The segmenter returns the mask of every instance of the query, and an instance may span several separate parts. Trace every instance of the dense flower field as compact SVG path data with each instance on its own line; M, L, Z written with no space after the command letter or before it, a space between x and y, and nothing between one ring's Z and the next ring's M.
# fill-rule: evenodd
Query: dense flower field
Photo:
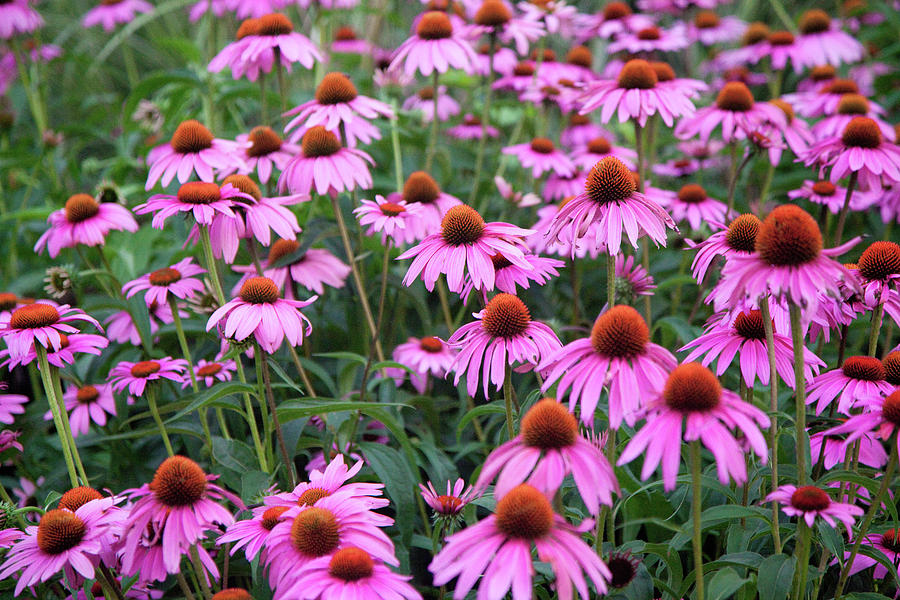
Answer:
M521 0L101 0L0 0L0 564L0 596L47 599L338 600L654 598L708 600L887 599L900 595L900 521L897 510L900 409L900 249L895 228L900 219L900 41L900 4L868 0L818 4L709 0Z

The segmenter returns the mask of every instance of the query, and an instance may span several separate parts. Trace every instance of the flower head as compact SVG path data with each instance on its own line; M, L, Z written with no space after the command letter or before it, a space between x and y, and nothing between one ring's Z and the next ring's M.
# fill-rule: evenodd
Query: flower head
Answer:
M881 189L883 179L900 184L900 147L884 139L878 124L872 118L857 116L848 122L840 136L827 138L809 147L808 151L801 157L807 166L818 165L821 173L830 166L829 180L835 184L843 178L852 174L857 174L861 189Z
M730 142L747 138L747 132L751 132L765 122L769 122L780 128L784 128L786 124L784 113L774 105L764 102L756 102L749 88L741 82L728 82L719 91L714 105L697 110L693 115L683 118L678 124L675 130L676 136L682 139L688 139L698 135L701 141L707 141L714 129L721 126L721 136L723 141Z
M127 283L123 287L123 291L128 299L141 291L145 291L144 299L148 306L158 303L163 304L167 302L169 293L172 297L186 300L205 289L202 283L196 276L207 272L195 264L192 257L188 257L173 265L153 271Z
M163 229L166 219L179 213L188 213L198 225L210 227L220 215L232 220L239 218L233 210L238 202L253 203L255 199L228 182L222 186L208 182L191 182L181 185L176 195L166 194L153 195L147 202L134 207L134 211L138 214L154 213L151 225L157 229Z
M342 288L351 271L350 267L344 263L329 251L321 248L308 248L300 256L295 256L302 246L297 240L278 239L271 245L268 256L261 263L264 276L272 280L283 293L286 299L297 300L295 290L298 285L319 295L324 294L326 285L336 288ZM251 277L256 276L257 272L255 264L243 267L232 267L237 271L246 273L233 291L233 295L238 295L243 284Z
M478 495L472 486L466 488L464 479L460 478L454 483L447 481L446 494L439 494L430 480L426 485L419 484L422 496L426 503L435 511L436 515L444 517L456 517L471 500L475 499Z
M444 378L452 365L458 350L450 346L439 338L431 336L425 336L420 339L411 337L404 343L398 345L391 354L394 361L409 367L409 371L402 369L390 369L390 374L398 385L402 383L408 373L412 385L420 394L424 394L427 388L429 377Z
M418 22L414 35L402 43L394 53L390 68L397 68L401 65L406 74L413 75L418 71L427 77L433 72L444 73L451 67L471 73L477 60L475 52L468 41L454 25L446 13L438 11L428 11L422 15Z
M503 148L503 154L516 156L523 168L531 168L533 178L537 179L546 172L552 172L560 176L568 176L573 174L575 168L570 158L555 146L549 138L538 137L533 139L530 143L516 145Z
M156 183L161 180L163 186L167 186L176 175L180 184L188 182L192 173L196 172L197 177L204 182L213 182L215 170L244 166L235 151L235 143L215 138L208 128L196 120L187 120L178 125L169 143L154 148L147 157L149 172L145 190L151 190Z
M94 197L87 194L75 194L67 200L64 208L53 212L47 219L50 227L38 240L34 247L34 252L41 252L46 248L51 258L57 257L61 249L74 247L79 244L89 246L102 246L109 231L122 231L135 232L138 228L137 222L126 208L116 203L106 202L97 202Z
M809 527L813 526L817 517L821 518L832 527L837 527L836 520L844 524L847 529L848 535L852 535L851 529L856 517L862 516L864 510L856 505L834 502L825 491L815 486L810 485L798 487L791 485L783 485L766 497L766 501L779 502L785 514L802 518Z
M182 384L185 376L185 371L188 367L187 361L183 359L174 359L170 357L135 362L121 361L109 372L109 381L114 392L118 393L127 388L130 395L134 397L142 396L146 387L149 382L165 379L171 380L178 385Z
M301 143L301 153L294 157L285 167L278 181L278 189L282 191L287 190L295 194L309 194L314 190L321 195L328 193L334 194L355 189L369 189L372 185L372 180L367 163L374 164L372 158L366 153L355 148L345 148L336 135L320 124L309 129L304 133Z
M419 220L418 214L422 207L418 204L409 204L402 199L395 202L387 200L382 195L376 195L375 201L363 199L360 206L353 211L357 216L361 225L368 225L367 235L381 233L382 244L387 244L388 238L395 244L402 244L414 242L423 228Z
M46 302L38 302L31 304L26 304L14 310L5 324L0 323L0 336L6 343L10 359L17 362L35 351L35 344L39 344L44 350L59 351L63 346L64 340L63 336L80 333L72 324L78 320L90 323L99 328L99 323L92 317L77 309L64 304L59 306Z
M147 13L152 12L154 6L143 0L102 0L99 4L86 13L82 20L82 26L88 28L100 24L107 33L113 31L118 24L130 23L135 17L137 13Z

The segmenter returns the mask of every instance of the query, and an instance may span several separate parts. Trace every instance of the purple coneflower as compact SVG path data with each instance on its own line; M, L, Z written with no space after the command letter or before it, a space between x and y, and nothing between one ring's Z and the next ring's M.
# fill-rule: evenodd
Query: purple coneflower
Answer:
M418 213L422 208L421 204L409 204L403 200L392 201L386 200L382 195L376 195L375 201L363 199L360 206L353 210L357 217L361 226L369 226L365 235L381 234L381 241L384 246L389 239L396 245L412 243L419 239L423 228L419 221Z
M15 415L24 413L25 409L24 405L29 401L29 397L19 394L8 394L0 393L0 423L9 424L14 423ZM4 382L0 382L0 392L7 390L7 384Z
M631 149L620 146L614 146L607 137L600 136L590 140L584 145L573 152L572 159L576 166L585 169L589 170L601 160L609 155L619 159L632 171L636 168L637 153Z
M253 197L241 191L228 182L222 186L208 182L191 182L181 185L176 195L166 194L158 194L150 197L147 202L134 207L134 212L138 214L154 213L151 224L153 228L163 229L166 219L179 213L190 213L196 223L208 227L212 225L217 215L222 215L230 219L238 218L233 211L236 200L249 204L254 201Z
M447 129L445 133L451 137L463 140L476 140L482 138L482 132L489 138L495 138L499 136L499 131L495 127L488 125L483 127L481 119L470 114L466 114L462 123L453 127Z
M533 139L530 143L520 144L502 148L502 154L515 156L523 168L532 170L532 177L536 179L549 171L561 176L567 176L572 175L575 169L574 165L567 155L557 148L549 138L538 137Z
M883 137L892 142L896 142L896 132L893 126L879 117L878 113L883 111L873 110L870 102L865 96L855 93L847 93L842 95L834 113L826 115L811 128L811 135L818 140L840 136L848 124L858 115L872 119L878 125Z
M439 11L430 11L423 14L416 27L415 34L400 45L395 52L392 60L391 67L402 65L405 73L411 75L418 71L427 77L434 72L444 73L451 67L471 73L478 59L468 40L456 30L447 14Z
M669 29L664 29L654 25L649 26L634 32L624 32L614 41L609 45L607 50L611 54L622 51L633 54L660 52L673 52L681 50L690 45L684 25L679 23Z
M277 13L269 13L258 18L252 31L241 40L244 43L240 57L241 61L257 65L265 74L283 65L288 71L295 62L310 70L316 62L322 62L324 58L320 50L305 36L294 31L293 23L285 15ZM274 65L277 60L281 65Z
M781 128L786 126L785 114L773 104L762 102L755 102L752 94L745 84L738 82L728 82L721 88L714 105L699 109L692 115L684 117L675 128L675 135L684 140L698 135L701 141L707 141L714 129L721 125L721 137L726 143L746 138L749 131L753 131L764 122L768 121Z
M531 547L535 546L541 559L549 563L556 578L556 590L562 600L571 600L575 589L582 600L588 600L589 594L585 574L594 584L597 594L605 594L611 573L598 555L582 540L578 528L568 524L563 517L554 512L550 502L539 490L527 484L520 484L498 500L494 514L447 538L442 549L434 558L429 567L434 576L434 585L443 585L458 576L454 597L458 599L464 598L482 575L478 594L484 597L504 597L509 590L516 599L531 598L533 588L534 568Z
M692 264L692 274L697 283L702 283L713 261L719 256L727 258L736 253L748 256L754 252L757 234L762 223L754 214L744 214L735 218L728 226L713 222L708 224L720 230L711 235L705 240L697 244L690 240L686 240L689 246L698 251Z
M14 310L6 324L0 328L0 336L6 343L10 359L18 361L34 351L36 342L46 349L59 350L63 343L63 335L70 335L80 332L71 324L77 321L84 321L100 328L99 323L92 317L77 309L66 304L57 306L44 301L40 301L33 304L28 304Z
M843 464L846 458L847 450L844 439L833 436L827 430L809 435L810 445L810 455L815 461L821 454L822 458L822 465L827 471L839 464ZM881 469L887 464L889 457L882 445L877 433L870 431L865 431L859 437L859 463L877 469ZM822 448L823 441L825 445L824 452Z
M434 511L438 515L442 517L456 517L469 502L479 496L471 485L466 489L464 479L458 478L455 483L451 483L448 479L445 494L439 494L430 480L426 485L419 484L422 496L425 501Z
M226 176L236 171L244 175L256 173L261 183L266 185L275 169L282 171L290 159L301 151L300 146L283 140L274 130L266 126L260 126L252 129L249 134L239 134L236 139L236 146L243 149L243 168L233 167L219 170L219 176Z
M278 181L278 189L282 191L287 190L295 194L309 194L314 190L320 195L338 193L355 189L369 189L372 185L372 179L367 163L374 164L372 158L366 153L358 149L344 147L336 135L319 125L308 129L302 138L301 147L302 152L291 160L285 167Z
M803 184L800 189L788 191L788 197L793 200L803 198L815 204L826 206L832 214L838 214L842 209L846 196L846 188L836 185L828 180L820 180L816 181L804 180ZM877 195L854 190L851 195L849 209L853 211L862 211L870 207L877 199Z
M607 140L614 140L613 134L609 132L599 125L591 121L590 116L573 113L569 115L567 126L562 131L560 135L560 142L565 146L572 148L576 148L586 146L593 140L597 138L603 138Z
M729 215L725 204L708 196L706 191L702 186L695 184L685 184L677 193L666 191L663 197L667 199L660 204L667 210L676 224L686 221L692 230L699 230L703 224L713 222L724 222Z
M174 359L170 357L147 360L134 363L123 360L110 370L109 377L109 382L116 393L120 392L126 388L132 397L139 397L143 395L148 382L166 379L173 381L176 385L183 383L185 372L188 367L187 361L183 359ZM133 402L133 398L129 398L129 403Z
M863 515L864 510L857 506L833 501L825 491L815 486L810 485L798 487L791 485L783 485L766 497L766 501L776 502L781 505L782 511L789 516L795 516L803 519L808 527L813 527L818 516L833 528L837 527L836 521L843 523L847 529L848 535L852 536L851 528L856 518Z
M671 372L661 394L647 405L644 411L647 421L631 440L620 456L619 465L627 464L640 456L645 456L640 478L645 481L662 462L664 490L674 490L681 456L682 441L700 441L715 457L719 481L727 486L732 478L739 486L747 482L745 452L731 430L735 428L740 431L749 450L756 454L762 464L766 464L768 453L767 443L759 428L767 428L771 422L764 412L740 399L736 393L723 389L713 372L698 363L682 363ZM686 421L684 432L681 425Z
M68 387L63 397L66 410L71 411L69 417L73 436L88 433L91 421L100 426L105 426L107 421L107 414L116 416L115 400L111 386L107 384L99 384L95 385L87 384L79 387L74 385Z
M729 43L741 37L747 28L747 24L737 17L731 16L719 17L715 12L706 10L696 13L692 22L688 25L687 32L688 37L691 41L698 42L706 46L710 46L722 43Z
M263 548L273 527L283 520L283 514L290 508L286 506L261 506L252 509L252 518L235 521L230 525L224 533L218 537L216 541L217 545L231 543L230 555L234 555L239 549L244 548L244 553L248 561L253 561Z
M807 166L819 165L821 174L826 167L830 167L829 180L834 183L847 176L855 174L862 190L881 189L883 178L895 183L900 182L900 147L885 140L877 123L870 118L856 116L848 123L839 137L828 138L811 146L802 158Z
M852 409L867 406L868 402L892 391L895 387L885 380L886 374L883 364L878 358L867 356L851 356L846 359L841 367L819 375L808 385L807 405L816 402L816 414L819 414L837 398L837 411L846 415L852 414Z
M357 475L364 465L361 459L349 467L345 464L343 455L339 454L320 471L316 468L310 470L309 481L300 483L290 492L277 494L264 498L264 504L271 506L306 506L313 505L322 498L334 495L353 498L362 503L372 510L383 508L389 505L389 501L382 497L384 485L380 483L357 482L347 483L350 479ZM385 518L375 514L372 518L380 517ZM389 520L383 522L389 525Z
M894 242L886 241L876 241L866 248L857 262L859 279L863 290L862 299L866 306L873 309L878 305L886 302L892 297L897 299L897 286L900 281L900 246Z
M116 203L108 202L99 203L89 194L75 194L66 201L65 208L52 212L47 220L51 227L38 239L34 247L35 252L40 253L46 248L51 259L57 257L61 249L73 247L79 244L90 246L100 246L104 244L106 235L112 230L121 231L136 232L139 226L128 209Z
M230 381L236 368L236 364L234 359L220 359L213 361L207 361L201 358L193 368L198 382L203 382L207 388L211 387L218 382ZM190 382L187 378L182 385L183 388L190 386Z
M60 333L61 340L59 349L47 348L47 359L49 364L61 368L75 363L75 354L90 354L96 356L101 356L101 350L109 345L109 340L103 336L94 334L68 334ZM6 357L1 364L10 368L20 365L27 365L38 359L36 350L33 346L27 354L17 359L11 357L8 349L0 350L0 357Z
M435 117L434 86L427 86L422 88L403 102L402 108L406 111L418 111L422 113L422 121L429 124ZM438 88L437 107L436 105L438 122L443 122L460 113L461 109L459 103L448 94L445 86L441 85Z
M360 39L355 29L351 26L343 25L336 29L331 46L331 52L339 54L351 54L368 55L372 53L375 48L370 42L364 39Z
M867 546L884 554L892 565L900 565L900 533L897 528L892 528L880 533L868 534L861 542L861 546ZM896 567L890 571L878 560L867 554L860 552L855 557L847 575L853 575L874 566L873 576L876 581L887 580L889 573L892 578L900 578L900 567ZM850 551L845 551L844 560L850 559Z
M585 20L585 26L578 35L578 41L585 41L598 37L606 39L614 39L621 34L628 32L636 32L654 26L654 21L650 16L642 14L634 14L631 8L626 2L614 1L606 4L603 10Z
M82 19L82 26L86 28L101 24L105 32L112 32L118 24L130 23L135 17L137 13L147 13L153 11L153 6L144 0L102 0L99 4L90 10Z
M826 12L819 9L808 10L802 15L799 25L800 34L797 41L805 66L811 67L824 64L830 64L834 66L862 61L866 54L864 46L852 36L840 30L840 23L834 24Z
M398 345L392 353L393 360L409 368L409 371L402 369L390 369L389 373L395 380L399 386L408 373L410 382L419 394L424 394L427 388L428 382L430 376L443 379L451 367L458 350L436 337L430 336L420 338L410 337L406 342Z
M204 269L193 263L193 257L187 257L169 267L156 270L124 284L122 290L128 299L141 291L146 291L144 296L145 302L148 306L167 303L169 294L176 298L186 300L204 291L203 282L195 276L206 273Z
M292 260L286 259L300 249L300 242L293 240L278 239L271 245L267 258L261 263L264 276L272 280L288 300L297 300L295 284L320 295L324 293L326 285L339 289L344 287L347 278L351 271L350 267L327 250L318 248L309 248L300 256ZM243 284L251 277L258 273L254 264L244 267L234 267L235 271L246 273L232 293L238 295Z
M0 5L0 39L7 40L19 34L25 34L30 33L43 26L44 21L40 14L31 7L29 0L8 0Z
M508 260L501 254L494 254L491 259L495 272L495 284L497 290L515 295L517 294L517 288L528 289L532 281L540 285L544 285L553 278L559 276L558 268L564 267L565 263L560 260L538 256L529 252L524 255L524 260L531 265L532 269L526 270ZM467 281L460 293L461 298L466 299L474 288L472 281ZM486 291L482 290L485 295L486 302Z
M312 326L309 320L299 309L312 304L319 296L314 296L305 301L289 300L280 297L277 285L268 277L251 277L243 283L238 297L228 302L213 313L208 320L206 330L209 331L224 319L223 336L242 341L253 335L255 340L266 353L275 353L286 337L291 346L299 346L312 331Z
M214 178L214 170L244 166L235 150L235 142L218 139L202 124L195 120L187 120L178 125L169 143L158 146L149 152L147 159L149 171L145 190L151 190L158 180L166 187L177 175L179 183L187 183L194 172L202 182L212 182Z

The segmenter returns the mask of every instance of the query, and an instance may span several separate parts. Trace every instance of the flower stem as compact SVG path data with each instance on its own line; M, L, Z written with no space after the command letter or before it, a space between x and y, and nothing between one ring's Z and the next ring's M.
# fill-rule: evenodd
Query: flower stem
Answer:
M153 385L148 385L146 389L146 394L150 411L160 431L166 449L169 456L173 456L174 452L164 424L159 412L156 400L156 391Z
M171 294L168 294L168 301L173 317L173 321L176 331L177 338L182 351L183 356L188 363L188 369L193 391L196 392L199 390L190 351L185 335L181 319L175 297Z
M191 546L190 553L191 562L204 597L208 600L212 597L212 593L206 579L205 572L201 563L199 553L196 546Z
M434 156L436 149L436 144L438 132L438 103L439 95L438 91L439 79L439 74L436 69L433 73L433 115L432 119L425 166L425 171L429 173L431 172Z
M375 348L377 356L380 362L384 360L384 354L380 341L377 340L377 330L376 325L367 296L366 292L351 245L348 230L336 195L330 195L331 204L338 224L347 259L351 269L361 305L362 305L370 333L375 339Z
M109 586L109 590L112 594L115 600L125 600L121 588L120 584L108 567L102 564L97 566L102 578L106 579Z
M798 532L798 540L795 552L798 558L795 574L795 585L793 597L797 600L802 600L807 597L805 595L809 566L809 562L811 542L811 531L802 518L797 523Z
M392 106L394 117L390 120L391 134L391 138L394 166L396 190L398 193L402 192L404 180L403 177L403 166L397 115L398 107L396 100L392 100Z
M854 544L848 557L844 564L834 596L835 600L840 600L849 575L850 570L859 551L861 544L865 537L877 511L881 507L883 500L892 480L898 464L897 431L891 435L889 442L891 449L890 457L884 473L881 485L876 495L872 500L862 525L857 533Z
M840 245L848 213L853 191L856 186L858 178L858 172L854 171L850 175L846 190L843 206L840 212L833 240L833 246L837 246Z
M263 125L268 125L268 116L265 79L265 73L260 72L259 77L260 99L260 120Z
M880 331L883 319L884 306L883 303L879 303L874 312L873 311L868 347L868 355L875 357L876 353Z
M51 376L51 367L48 362L46 349L38 343L34 344L38 360L41 378L51 411L55 428L59 438L72 488L79 486L78 477L71 449L64 431L64 426L60 414L60 406L56 398L56 394Z
M277 46L274 50L274 66L281 103L281 110L282 114L286 112L287 93L286 82L284 75L284 71L281 62L281 49Z
M794 352L795 398L796 417L795 422L796 446L796 459L798 475L798 481L800 485L805 485L808 480L806 454L806 387L804 363L804 334L802 328L800 307L792 302L789 307L792 338L792 344Z
M174 573L179 586L184 596L185 600L196 600L183 574L179 571L180 572Z
M726 215L731 215L734 207L734 199L738 170L738 145L736 141L729 142L729 148L731 160L731 164L729 172L728 187L727 210Z
M451 314L447 292L448 292L447 287L443 281L438 281L436 285L441 305L442 312L444 317L445 323L448 329L448 333L452 333L454 330L454 321Z
M209 231L207 225L198 224L200 234L201 244L203 249L206 265L216 298L220 306L225 305L225 296L222 285L218 272L215 258L212 249Z
M71 449L76 468L81 478L85 485L89 485L88 479L72 432L68 413L63 400L63 394L59 372L56 367L51 367L51 379L53 383L56 397L59 407L63 430Z
M505 368L505 375L503 387L505 406L507 430L509 439L512 440L515 436L515 429L514 425L512 404L513 400L512 396L513 392L511 377L512 369L511 365L507 364Z
M693 554L694 561L696 600L704 600L704 582L701 531L702 499L702 472L701 449L699 440L694 440L689 443L691 460L692 490Z
M315 391L307 373L302 364L299 356L293 346L288 345L288 349L292 360L302 380L306 390L307 395L311 397L315 395Z
M611 308L615 305L615 259L613 255L607 254L606 259L607 287L607 299L608 307Z
M253 407L251 402L249 393L245 392L243 394L244 407L248 424L250 428L252 438L261 470L267 473L269 472L268 464L263 446L260 437ZM242 352L235 356L235 362L239 381L243 384L247 383L246 377L242 363Z
M258 384L263 387L260 391L260 401L267 403L281 454L285 464L292 487L296 487L297 481L293 461L286 444L277 414L267 361L267 355L261 348L258 343L254 340L254 355L256 359Z
M494 56L496 49L496 29L492 28L489 37L489 73L485 83L484 102L481 120L481 135L478 146L471 192L467 204L473 205L477 195L483 166L486 144L488 136L487 131L490 115L490 107L492 96L492 87L495 75L494 68ZM435 99L437 94L435 89Z

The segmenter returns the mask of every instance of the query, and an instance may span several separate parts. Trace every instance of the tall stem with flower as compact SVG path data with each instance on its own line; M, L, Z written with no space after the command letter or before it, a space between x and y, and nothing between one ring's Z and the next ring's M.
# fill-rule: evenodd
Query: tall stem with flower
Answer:
M806 449L808 445L806 441L806 390L804 352L804 332L802 327L801 310L798 305L791 303L789 309L794 357L795 391L795 407L796 459L798 475L798 481L800 485L805 485L808 478L807 472ZM774 371L770 376L774 379Z
M691 462L692 499L692 541L695 577L695 600L704 600L704 580L702 546L702 465L701 447L699 441L695 440L689 443Z
M72 487L79 487L78 475L73 457L73 453L68 441L60 413L60 404L57 399L51 370L56 368L49 365L46 349L39 344L35 344L41 378L50 408L54 424L60 443Z
M769 411L771 418L769 446L771 453L770 461L771 475L771 491L775 492L778 487L778 444L779 440L778 433L778 377L776 369L776 360L774 348L774 332L769 303L769 296L763 296L760 301L760 310L763 322L766 343L770 377L769 387L770 399ZM781 543L779 521L779 511L777 503L772 502L772 530L774 546L777 552L781 553Z

